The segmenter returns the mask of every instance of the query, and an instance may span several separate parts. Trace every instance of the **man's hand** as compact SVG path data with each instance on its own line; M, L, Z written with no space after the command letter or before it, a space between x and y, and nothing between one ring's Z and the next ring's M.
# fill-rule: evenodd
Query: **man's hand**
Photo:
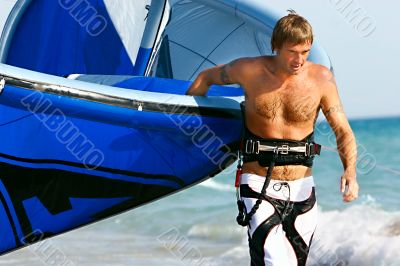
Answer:
M358 194L359 188L356 178L356 173L353 171L345 171L342 177L341 178L341 193L343 193L343 201L346 202L350 202L358 198Z
M207 92L210 84L208 82L208 75L206 71L204 71L200 73L195 80L188 89L186 93L186 95L200 96L204 96Z

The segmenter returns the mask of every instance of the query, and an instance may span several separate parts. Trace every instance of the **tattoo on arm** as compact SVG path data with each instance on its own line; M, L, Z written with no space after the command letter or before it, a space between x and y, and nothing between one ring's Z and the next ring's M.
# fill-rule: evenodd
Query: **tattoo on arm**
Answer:
M325 116L327 117L331 114L335 112L341 113L345 113L344 112L342 104L339 104L332 106L326 109L326 113Z
M222 82L225 83L230 83L229 80L230 82L229 77L227 71L226 72L227 65L224 65L221 69L220 77Z
M227 72L227 67L231 67L234 66L237 61L238 60L234 60L229 63L225 65L221 68L220 77L222 82L228 84L232 83L229 76Z
M330 106L329 105L323 106L325 105L321 105L321 107L325 115L325 117L327 117L333 113L344 113L344 110L342 104L339 102L338 104ZM332 84L330 85L334 85L335 89L337 88L335 77L333 74L332 75L329 79L328 82Z

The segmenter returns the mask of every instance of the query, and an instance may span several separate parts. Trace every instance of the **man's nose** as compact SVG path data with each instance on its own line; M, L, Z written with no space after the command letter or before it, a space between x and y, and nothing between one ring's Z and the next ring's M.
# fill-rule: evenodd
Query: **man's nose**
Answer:
M304 54L298 54L297 59L296 57L296 62L300 64L303 64L306 60L307 56L303 55Z
M297 63L301 63L302 59L302 57L300 53L296 53L294 59L295 62Z

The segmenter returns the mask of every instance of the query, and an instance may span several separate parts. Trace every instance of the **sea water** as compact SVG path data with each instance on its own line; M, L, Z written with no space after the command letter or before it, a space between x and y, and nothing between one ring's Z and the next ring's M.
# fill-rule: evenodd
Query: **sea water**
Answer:
M92 225L47 240L4 256L0 258L0 265L139 265L194 265L198 266L249 265L246 229L236 224L235 219L237 214L235 190L233 186L235 166L232 166L213 178L182 192ZM360 189L359 199L351 203L344 203L338 188L343 169L337 152L334 134L324 122L318 123L316 129L316 141L324 145L321 156L315 160L313 173L317 188L319 215L318 227L314 237L307 265L347 265L396 266L400 264L400 118L387 118L350 121L357 139L359 158L357 166Z

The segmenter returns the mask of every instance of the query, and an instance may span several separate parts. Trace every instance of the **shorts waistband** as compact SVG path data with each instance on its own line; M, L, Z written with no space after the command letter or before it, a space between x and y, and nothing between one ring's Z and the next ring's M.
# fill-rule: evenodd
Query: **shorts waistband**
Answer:
M313 186L315 186L313 176L308 176L306 177L291 181L286 181L271 179L267 189L266 194L271 197L284 200L287 200L289 196L289 188L282 184L287 183L290 188L290 201L302 201L308 199L311 194ZM241 184L248 184L251 189L257 192L261 192L262 187L265 181L265 177L253 174L247 173L241 174Z

